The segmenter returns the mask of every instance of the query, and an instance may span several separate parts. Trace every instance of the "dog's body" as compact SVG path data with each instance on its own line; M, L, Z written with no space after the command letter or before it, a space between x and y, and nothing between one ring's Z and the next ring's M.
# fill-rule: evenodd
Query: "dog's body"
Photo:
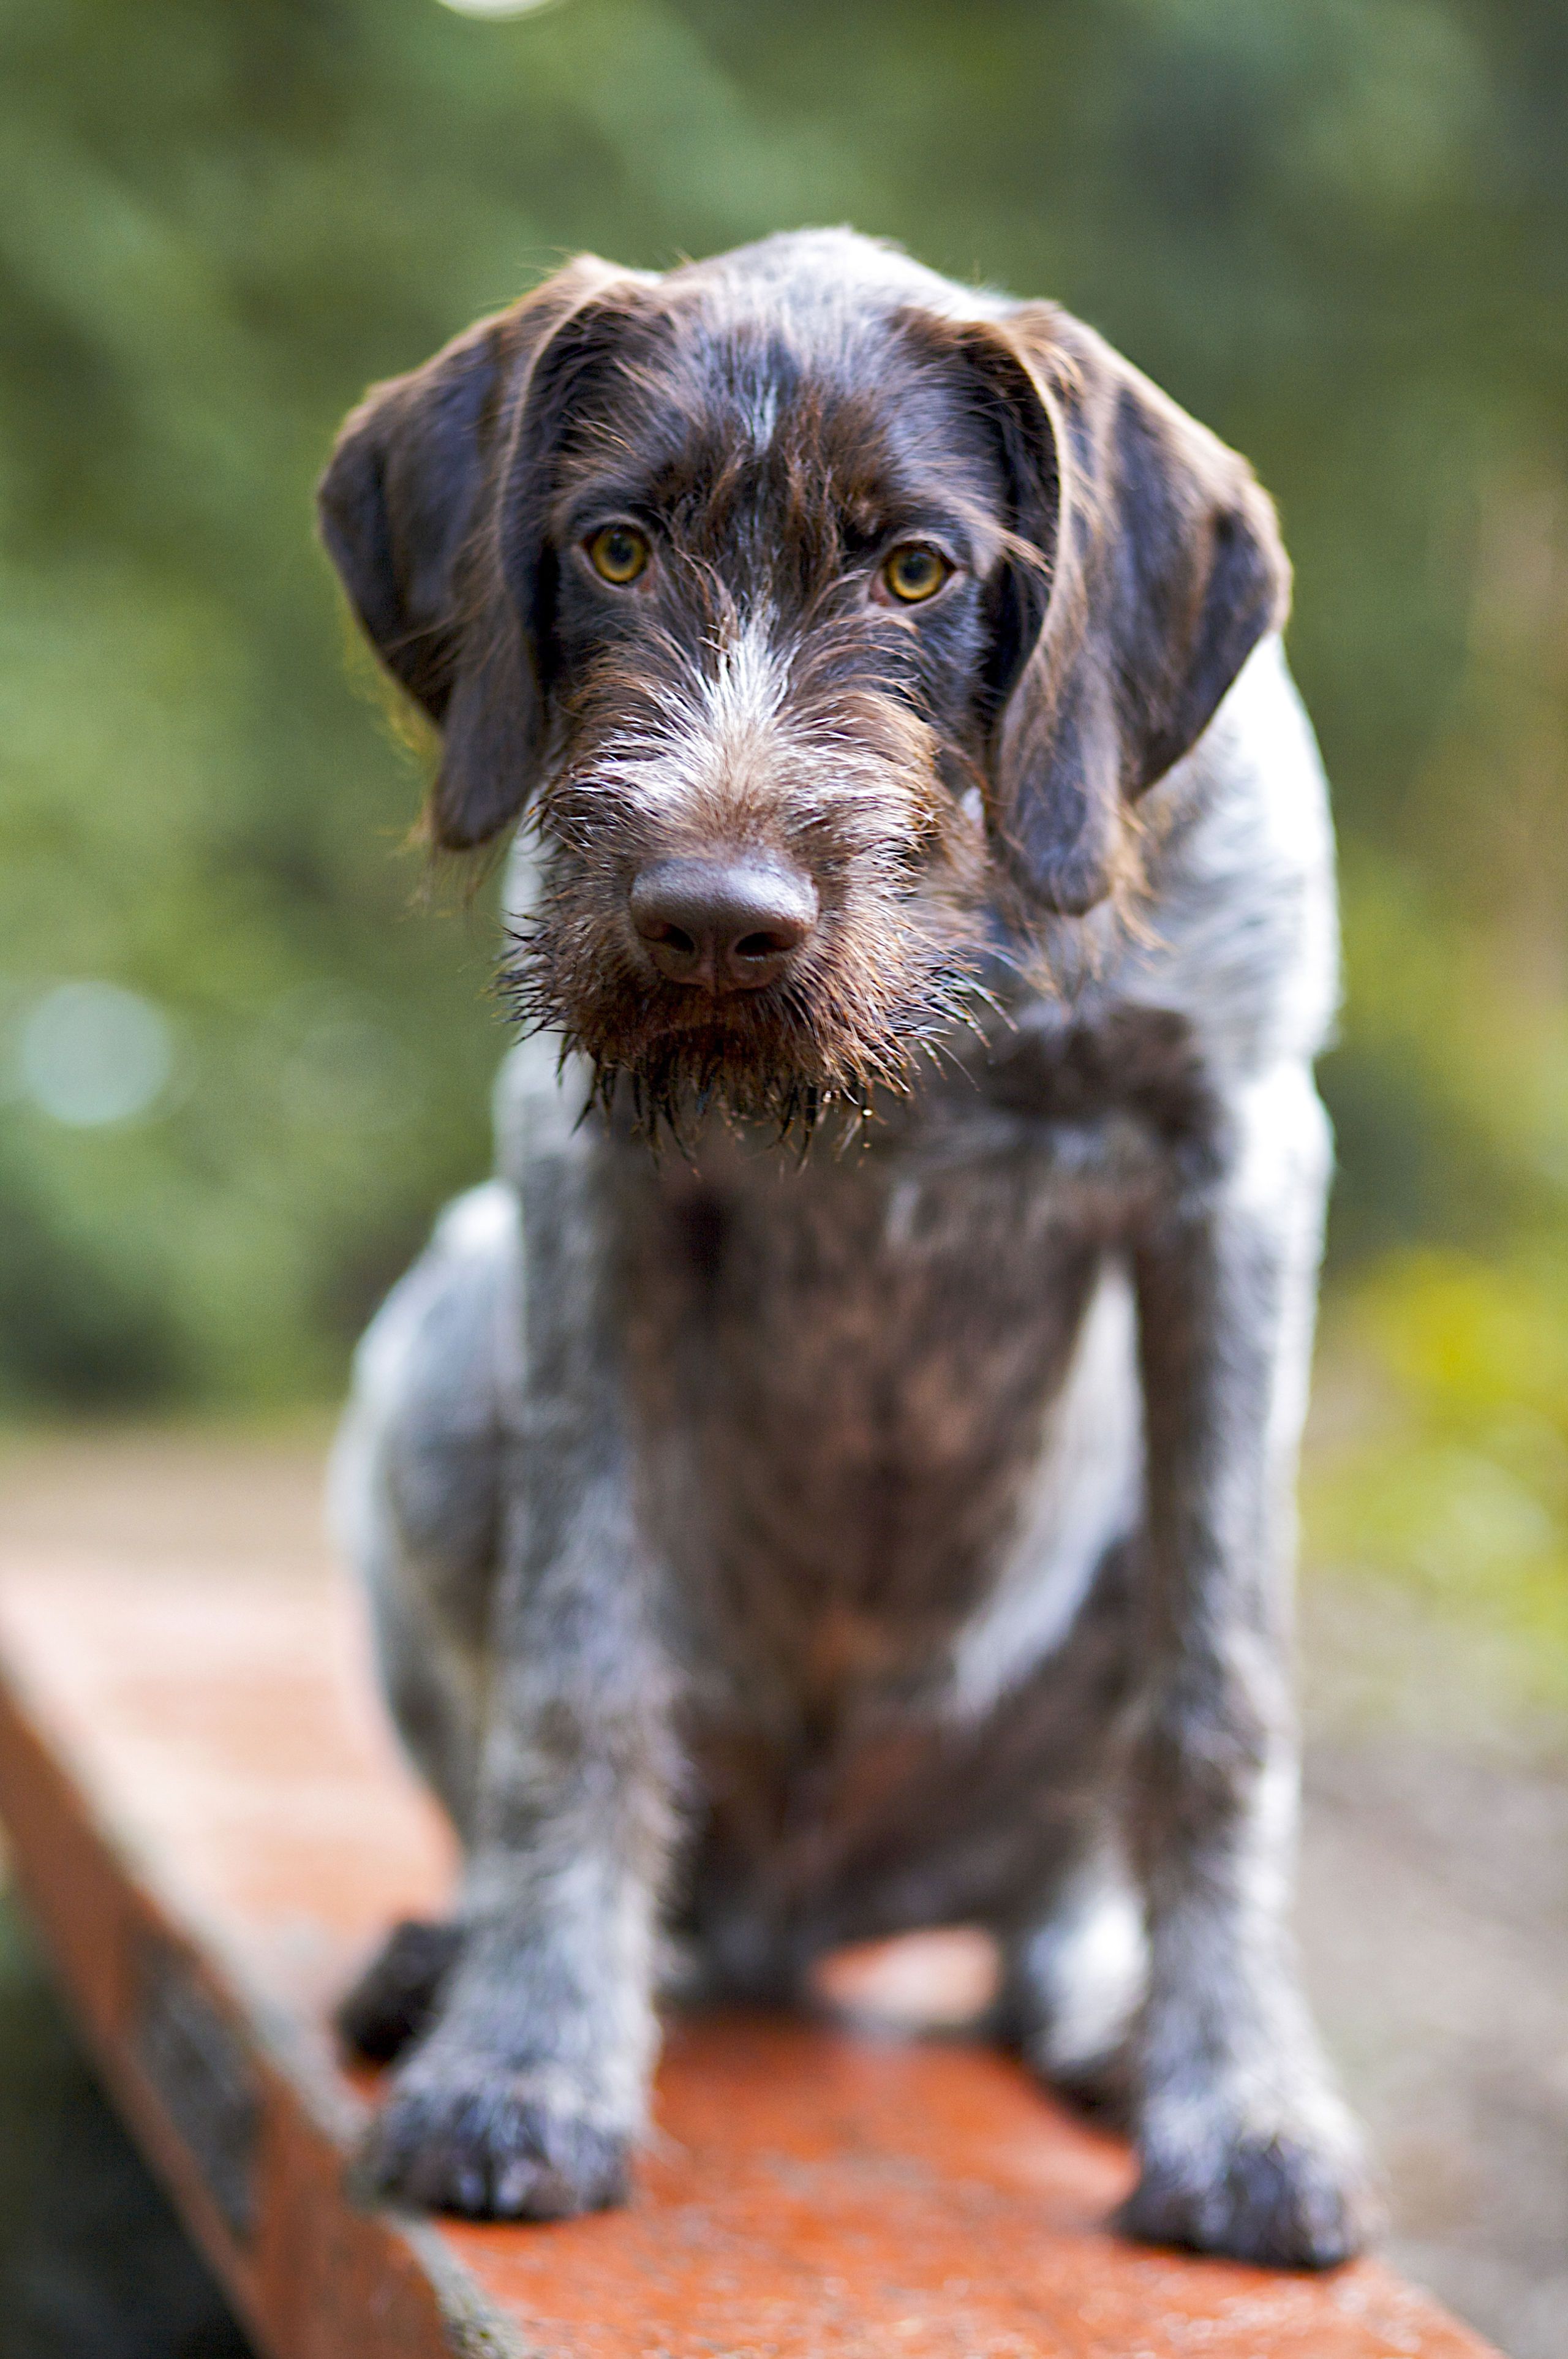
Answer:
M711 1988L787 1997L826 1947L914 1925L983 1922L1004 1947L1006 2029L1052 2078L1127 2089L1145 2164L1128 2221L1140 2233L1290 2263L1335 2260L1356 2241L1358 2171L1297 1990L1287 1926L1295 1780L1289 1673L1290 1499L1330 1152L1310 1072L1334 997L1332 854L1321 770L1276 639L1284 581L1266 508L1242 470L1073 323L955 288L861 240L788 238L659 283L586 269L389 390L353 420L324 498L329 540L381 652L446 730L436 832L455 842L494 832L540 777L542 869L516 865L527 996L548 1027L512 1053L500 1086L501 1178L455 1207L366 1340L338 1480L400 1728L463 1837L469 1867L455 1928L403 1936L350 2006L351 2027L385 2052L417 2027L380 2131L383 2181L413 2198L506 2213L567 2211L615 2197L644 2115L661 1929ZM869 1118L802 1158L771 1142L839 1102ZM855 411L877 370L896 380L891 420Z

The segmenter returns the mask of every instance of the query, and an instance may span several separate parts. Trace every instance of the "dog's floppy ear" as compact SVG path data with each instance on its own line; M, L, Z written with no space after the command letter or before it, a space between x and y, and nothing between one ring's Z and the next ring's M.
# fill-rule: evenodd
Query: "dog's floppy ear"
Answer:
M416 371L376 386L344 423L318 493L321 535L365 631L387 669L442 730L442 758L429 802L428 832L443 848L463 849L487 840L519 812L532 782L544 726L535 647L504 585L495 547L495 492L505 475L537 360L562 321L622 274L595 256L582 256L500 315L478 322Z
M990 682L992 828L1001 856L1028 897L1044 908L1079 915L1115 889L1126 857L1125 810L1197 741L1255 645L1284 621L1290 579L1270 504L1243 461L1196 423L1092 332L1050 306L1027 306L964 332L967 356L987 379L987 413L1000 433L1013 503L1012 530L1023 543L998 587Z

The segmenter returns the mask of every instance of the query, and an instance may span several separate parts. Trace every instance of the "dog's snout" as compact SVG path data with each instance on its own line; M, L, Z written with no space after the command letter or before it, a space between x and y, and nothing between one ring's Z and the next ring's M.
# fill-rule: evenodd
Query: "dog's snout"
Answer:
M818 914L818 896L810 879L797 871L768 861L725 862L699 858L676 858L643 869L631 886L629 904L633 925L659 972L670 981L718 993L757 989L778 979L812 931Z

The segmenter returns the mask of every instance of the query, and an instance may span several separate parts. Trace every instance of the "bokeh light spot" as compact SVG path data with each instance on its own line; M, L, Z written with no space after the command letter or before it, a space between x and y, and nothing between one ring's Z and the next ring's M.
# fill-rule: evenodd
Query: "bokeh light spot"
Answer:
M137 994L103 981L82 980L56 985L33 1006L22 1027L18 1051L22 1090L40 1110L60 1123L77 1127L94 1127L129 1121L148 1112L167 1087L173 1069L173 1041L168 1019L157 1006Z
M503 18L540 12L544 8L561 5L561 0L441 0L441 4L452 11L471 17Z

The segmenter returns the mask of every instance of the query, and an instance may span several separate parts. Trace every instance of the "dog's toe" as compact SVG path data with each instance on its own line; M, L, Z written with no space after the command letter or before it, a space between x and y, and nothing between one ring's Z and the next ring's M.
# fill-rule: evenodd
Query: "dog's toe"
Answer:
M629 2138L561 2104L528 2092L527 2082L485 2073L396 2090L372 2134L366 2158L369 2180L383 2197L419 2208L450 2211L474 2218L557 2220L623 2202L628 2189Z
M1218 2170L1202 2174L1152 2160L1116 2219L1121 2230L1145 2243L1180 2246L1272 2267L1316 2270L1334 2267L1356 2256L1367 2241L1373 2208L1355 2161L1288 2135L1236 2140Z

